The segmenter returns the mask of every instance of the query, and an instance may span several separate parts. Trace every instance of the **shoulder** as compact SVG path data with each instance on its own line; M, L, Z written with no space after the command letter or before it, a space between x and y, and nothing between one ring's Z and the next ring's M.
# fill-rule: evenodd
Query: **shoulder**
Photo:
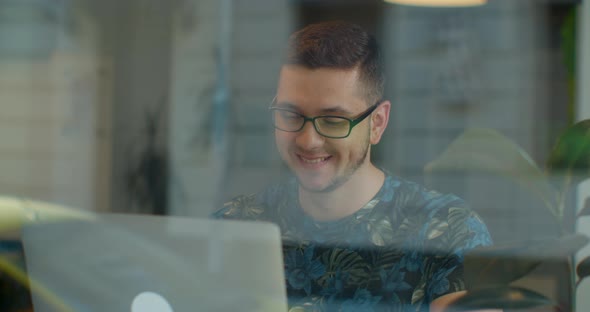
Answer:
M289 185L288 181L283 183L277 184L268 187L262 191L254 194L237 196L224 204L223 207L212 214L212 218L227 219L254 220L261 220L268 219L269 207L275 207L279 201L286 197L289 191Z
M389 206L393 211L393 219L397 221L399 226L398 231L406 237L412 237L418 241L422 242L423 246L438 249L443 249L461 253L473 248L492 244L491 237L483 220L460 198L453 194L447 194L428 189L420 184L393 177L388 177L390 188L394 189L391 200L393 204Z
M389 175L387 175L384 183L382 200L386 202L391 202L390 207L404 214L413 215L424 213L432 215L445 210L451 207L465 207L467 206L463 200L454 194L446 194L430 190L418 183L409 181Z

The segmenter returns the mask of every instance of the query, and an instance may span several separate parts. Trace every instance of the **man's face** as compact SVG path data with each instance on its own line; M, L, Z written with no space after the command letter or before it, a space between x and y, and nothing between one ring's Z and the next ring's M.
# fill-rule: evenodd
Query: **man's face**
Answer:
M287 132L275 129L275 139L281 157L297 177L302 188L308 191L317 192L328 192L335 189L355 176L361 175L363 171L367 169L370 163L370 143L376 143L371 141L371 115L354 128L347 138L335 139L324 137L317 133L311 122L307 122L302 130L298 132ZM327 115L343 116L352 119L356 117L374 103L368 104L365 98L361 96L357 70L344 70L324 68L312 69L294 65L287 65L282 68L279 81L275 106L292 110L308 117Z

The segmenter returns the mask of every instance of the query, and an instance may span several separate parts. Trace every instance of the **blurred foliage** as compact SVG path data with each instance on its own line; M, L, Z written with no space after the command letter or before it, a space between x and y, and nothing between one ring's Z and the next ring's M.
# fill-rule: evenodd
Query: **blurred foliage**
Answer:
M561 42L561 46L563 53L563 61L567 71L567 86L569 99L568 104L568 117L570 124L573 123L575 112L576 82L576 38L577 34L576 30L577 26L577 7L573 6L570 10L563 23L560 34Z
M514 182L535 196L541 198L545 206L557 219L561 219L562 213L556 204L556 191L549 182L544 173L526 151L497 131L492 129L475 128L466 130L463 134L453 141L439 157L425 166L425 173L431 175L444 173L463 172L475 172L499 175Z
M552 150L546 166L547 173L551 175L556 175L569 177L573 183L580 179L584 179L590 175L590 120L583 120L566 129L561 135Z
M426 166L426 173L432 175L441 173L473 170L502 176L515 182L540 198L545 206L538 209L548 209L562 229L563 236L555 239L546 239L536 242L525 242L481 248L466 255L465 262L466 283L469 289L468 294L454 304L461 310L489 308L516 309L556 304L542 295L525 289L510 287L510 283L528 274L545 259L566 258L573 268L573 255L588 242L588 238L579 234L567 234L574 230L575 219L590 215L590 199L586 200L585 206L576 216L573 195L578 183L590 177L590 120L584 120L574 124L561 134L553 148L543 170L517 145L493 130L476 129L467 131L447 148L441 156ZM568 113L569 125L575 121L576 78L576 50L577 6L572 6L565 18L560 30L560 41L564 65L567 71ZM579 281L590 275L590 257L580 260L575 270ZM575 285L572 279L570 293L574 295Z
M448 146L441 156L426 166L425 171L429 175L453 172L476 172L502 176L515 182L531 193L542 198L544 205L535 208L549 210L561 228L562 236L532 241L514 242L510 244L499 244L492 247L478 248L465 255L465 275L468 292L456 305L466 304L489 308L501 308L534 305L542 305L552 302L546 298L542 300L539 294L509 287L510 283L525 276L543 262L558 259L564 259L573 267L573 255L588 243L588 238L584 235L571 233L570 223L574 223L576 218L590 215L590 208L586 207L576 216L572 194L580 181L590 178L590 120L584 120L577 123L562 133L551 152L548 162L543 171L525 151L497 131L489 129L474 129L468 130ZM576 270L579 280L590 275L590 259L582 259ZM572 279L570 293L573 294L575 286ZM551 183L553 179L559 183Z

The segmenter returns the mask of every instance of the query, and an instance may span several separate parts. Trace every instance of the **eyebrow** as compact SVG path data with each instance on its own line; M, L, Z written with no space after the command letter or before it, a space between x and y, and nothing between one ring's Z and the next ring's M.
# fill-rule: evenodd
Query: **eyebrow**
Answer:
M353 113L348 110L338 106L333 106L335 107L331 107L325 108L320 110L320 114L318 115L334 114L334 113L346 115L353 115L351 114ZM300 111L298 107L294 104L289 102L276 102L275 107L291 110L298 112Z

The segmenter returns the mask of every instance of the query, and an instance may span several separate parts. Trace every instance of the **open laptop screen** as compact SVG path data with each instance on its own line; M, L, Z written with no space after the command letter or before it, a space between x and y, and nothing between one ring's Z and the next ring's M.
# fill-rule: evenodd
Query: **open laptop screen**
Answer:
M43 292L32 292L35 311L54 311L56 306L55 299L75 311L131 311L132 306L141 306L141 300L159 300L169 305L171 311L281 311L286 309L286 304L279 228L268 223L191 219L172 217L109 214L99 216L96 221L73 221L33 225L24 229L23 236L27 269L31 280L47 289L56 298L43 298Z

